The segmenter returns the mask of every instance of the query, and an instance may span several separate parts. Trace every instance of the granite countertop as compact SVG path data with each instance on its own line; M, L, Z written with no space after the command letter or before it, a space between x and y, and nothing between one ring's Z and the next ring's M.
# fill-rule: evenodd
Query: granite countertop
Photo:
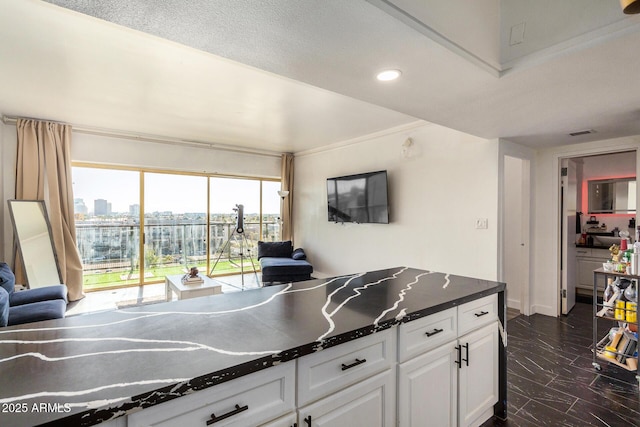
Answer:
M91 425L253 372L289 360L472 300L505 290L502 283L403 267L324 279L319 279L246 291L71 317L64 319L0 328L0 424L14 427L38 425Z

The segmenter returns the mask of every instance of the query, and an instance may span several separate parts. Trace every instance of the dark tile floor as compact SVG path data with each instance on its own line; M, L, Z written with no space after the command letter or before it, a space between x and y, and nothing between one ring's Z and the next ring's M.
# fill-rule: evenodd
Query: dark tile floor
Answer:
M490 420L483 427L498 426L521 427L560 426L602 426L606 427L623 426L640 426L640 407L639 386L634 373L601 361L602 371L596 371L592 366L592 308L590 304L578 303L568 316L557 318L539 315L515 317L507 322L508 342L507 350L508 384L508 421ZM612 325L611 322L598 320L599 337L604 336Z

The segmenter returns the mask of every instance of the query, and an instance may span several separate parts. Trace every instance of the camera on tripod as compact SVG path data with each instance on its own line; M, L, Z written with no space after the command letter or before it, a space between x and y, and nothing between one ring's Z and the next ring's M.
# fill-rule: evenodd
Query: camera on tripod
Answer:
M213 275L215 269L224 253L229 253L229 263L234 266L239 267L242 285L242 290L244 290L244 273L245 247L247 251L246 257L251 264L252 269L255 276L256 283L259 283L257 272L251 253L250 245L247 238L244 233L244 204L236 204L232 210L237 214L236 225L225 243L219 248L214 251L219 253L211 269L210 276ZM231 260L231 254L230 245L233 240L239 249L240 264L237 264ZM230 287L235 285L229 283Z
M233 212L237 212L237 222L236 227L235 229L237 233L241 234L244 232L243 219L243 212L244 206L241 204L237 204L235 206L237 207L233 208Z

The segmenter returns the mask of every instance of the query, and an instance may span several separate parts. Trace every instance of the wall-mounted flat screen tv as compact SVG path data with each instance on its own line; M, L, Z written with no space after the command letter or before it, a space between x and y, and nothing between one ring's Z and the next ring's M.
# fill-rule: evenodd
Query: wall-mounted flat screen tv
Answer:
M387 171L379 171L326 179L327 180L328 220L334 222L379 223L389 224Z

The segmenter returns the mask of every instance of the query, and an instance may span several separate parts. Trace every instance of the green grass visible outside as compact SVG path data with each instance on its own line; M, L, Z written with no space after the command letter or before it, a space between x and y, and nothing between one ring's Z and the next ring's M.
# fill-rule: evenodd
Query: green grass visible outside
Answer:
M139 271L134 271L135 279L124 280L120 277L128 275L128 271L119 270L119 271L104 272L98 273L85 273L83 279L83 287L85 291L93 291L118 286L137 285L141 282L138 277ZM185 274L185 266L180 266L173 265L169 266L158 266L145 270L145 282L154 282L163 281L165 276L181 274ZM239 262L233 264L229 261L219 261L213 273L214 276L219 274L240 273ZM250 260L245 260L244 265L244 271L248 272L252 271L252 266ZM206 267L198 265L201 274L208 275L209 271L206 271ZM259 263L254 257L253 262L256 269L259 270Z

